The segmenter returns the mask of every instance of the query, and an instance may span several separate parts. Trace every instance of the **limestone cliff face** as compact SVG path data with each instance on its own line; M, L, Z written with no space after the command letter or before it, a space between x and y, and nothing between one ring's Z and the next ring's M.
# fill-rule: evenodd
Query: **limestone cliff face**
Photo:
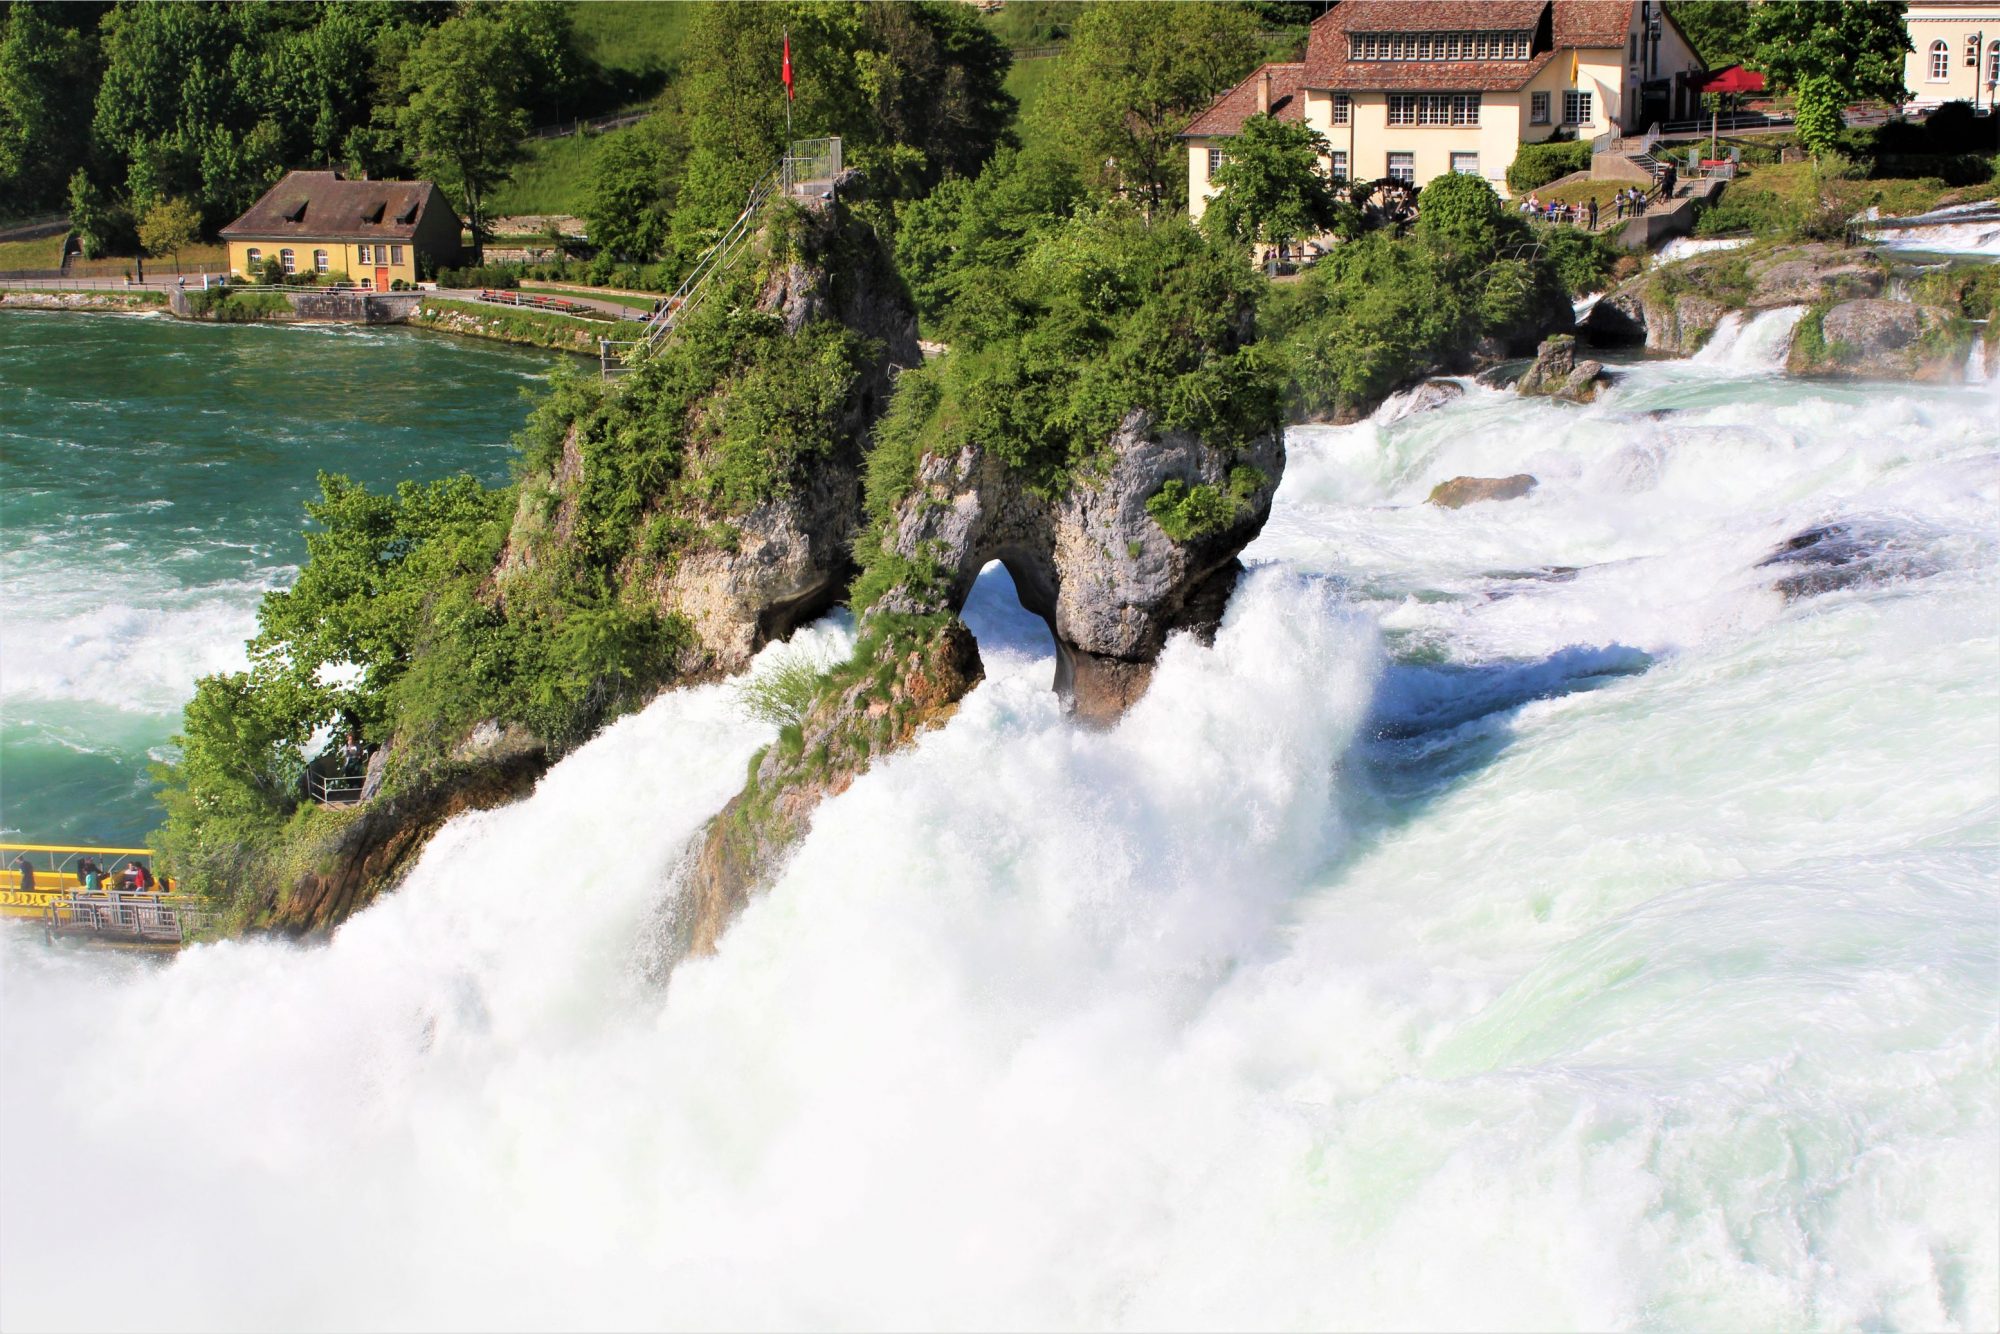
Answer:
M1057 646L1056 690L1087 720L1113 719L1142 693L1168 634L1183 629L1212 634L1241 568L1236 556L1262 528L1284 468L1284 450L1275 434L1257 437L1241 450L1220 450L1184 432L1155 430L1149 413L1135 409L1109 443L1109 466L1053 501L1033 493L1003 463L973 445L950 457L926 456L914 492L903 500L886 540L902 560L934 564L946 573L942 588L897 588L881 604L885 611L908 613L957 612L983 566L997 559L1009 570L1024 606L1047 620ZM1147 508L1169 483L1210 488L1227 497L1232 517L1220 526L1176 541Z
M751 304L778 319L790 338L822 325L839 325L864 340L869 352L838 408L831 449L814 457L771 496L747 510L725 510L694 494L659 487L615 572L620 588L641 591L663 617L685 620L696 641L682 663L681 676L703 676L738 671L758 649L833 605L847 584L861 511L861 472L867 435L888 399L894 368L920 364L915 311L874 233L833 208L794 214L794 232L780 240L767 228L754 247L766 267ZM502 598L517 580L569 549L579 525L585 463L574 426L546 487L525 487L497 580ZM682 438L662 447L686 450L675 462L676 475L698 473L707 461L706 418L726 412L727 404L710 400L693 409ZM643 534L659 522L693 534L665 560L647 548Z

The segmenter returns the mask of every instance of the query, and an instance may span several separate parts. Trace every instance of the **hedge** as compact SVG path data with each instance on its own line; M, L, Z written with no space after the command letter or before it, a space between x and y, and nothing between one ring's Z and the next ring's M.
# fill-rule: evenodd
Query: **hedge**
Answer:
M1523 144L1507 172L1506 179L1510 192L1517 195L1536 189L1573 172L1588 169L1591 164L1591 146L1585 140Z

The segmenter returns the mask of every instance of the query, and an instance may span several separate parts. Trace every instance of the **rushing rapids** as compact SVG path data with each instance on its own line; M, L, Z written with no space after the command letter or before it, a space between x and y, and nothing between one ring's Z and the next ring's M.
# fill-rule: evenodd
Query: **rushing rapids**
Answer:
M1048 688L1054 648L995 567L967 607L988 673L949 722L824 804L789 868L703 958L671 958L673 884L693 838L768 738L728 683L669 693L561 762L526 802L449 824L406 883L315 949L248 940L192 949L165 967L43 949L37 936L0 935L3 1306L19 1326L1556 1326L1990 1328L2000 1317L2000 1033L1995 1004L2000 402L1992 388L1798 383L1781 378L1786 311L1757 315L1694 362L1632 364L1588 407L1470 386L1422 412L1396 402L1354 427L1295 429L1284 483L1212 648L1171 640L1146 695L1109 731L1074 726ZM1770 558L1828 526L1923 559L1789 599ZM1420 503L1443 480L1534 476L1528 496L1449 509ZM110 1231L164 1242L81 1284L75 1242ZM851 631L833 618L759 657L839 656Z

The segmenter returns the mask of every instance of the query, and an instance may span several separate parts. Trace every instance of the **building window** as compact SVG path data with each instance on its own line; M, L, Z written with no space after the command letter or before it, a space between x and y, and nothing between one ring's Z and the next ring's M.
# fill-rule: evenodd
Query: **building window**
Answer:
M1332 123L1336 125L1345 125L1351 122L1351 97L1345 93L1336 93L1333 98L1331 116Z
M1482 95L1472 94L1392 94L1389 98L1389 124L1394 125L1478 125Z
M1947 44L1941 39L1934 42L1930 49L1930 65L1929 80L1936 82L1947 81L1949 77L1949 60Z
M360 264L365 265L372 263L372 249L370 245L364 244L358 247L358 260Z
M401 266L404 262L404 247L397 245L390 246L390 264Z
M316 249L313 253L313 262L315 272L322 274L328 273L330 268L328 251L324 249Z
M2000 85L2000 39L1989 43L1986 82L1990 85Z
M1977 69L1978 65L1979 45L1979 38L1977 34L1967 37L1964 62L1967 68Z
M1331 155L1331 176L1336 181L1344 181L1349 179L1349 159L1347 150L1332 150Z
M1532 34L1527 32L1446 32L1442 33L1380 33L1350 34L1350 59L1358 61L1406 61L1527 60L1532 51Z
M1210 147L1207 151L1207 170L1208 178L1213 182L1224 160L1224 155L1222 149Z
M1564 92L1563 124L1568 125L1581 125L1589 122L1592 117L1593 92L1568 90Z
M1415 177L1414 168L1414 155L1409 152L1392 152L1387 155L1387 176L1406 184L1414 184Z
M1628 34L1628 64L1637 65L1639 60L1639 40L1637 34Z
M260 248L250 246L246 253L246 267L254 269L262 263L263 256Z
M1535 125L1547 125L1550 121L1550 94L1546 91L1531 93L1530 106L1530 122Z
M1452 173L1476 176L1480 174L1479 165L1479 156L1477 152L1460 152L1456 151L1451 154L1450 160Z
M296 272L296 258L294 250L290 248L282 248L279 254L282 269L285 274L292 274Z

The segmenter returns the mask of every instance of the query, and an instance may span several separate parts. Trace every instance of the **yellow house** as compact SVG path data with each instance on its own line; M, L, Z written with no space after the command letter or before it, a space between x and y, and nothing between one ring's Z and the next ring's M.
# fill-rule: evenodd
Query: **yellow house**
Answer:
M438 264L456 263L460 250L460 221L434 183L423 181L351 180L334 171L291 171L219 235L227 243L231 271L254 281L270 259L277 260L285 273L312 271L324 277L342 277L374 290L389 290L399 281L412 285L418 280L420 255L426 275Z
M1912 48L1906 56L1904 82L1910 98L1908 108L1929 110L1949 101L1966 101L1979 111L1992 111L2000 88L2000 0L1910 0L1904 17Z
M1701 61L1658 0L1344 0L1313 24L1304 63L1266 65L1214 103L1187 128L1190 214L1199 219L1215 190L1211 175L1246 118L1262 111L1303 122L1329 140L1322 168L1339 180L1392 178L1419 185L1447 172L1477 173L1506 194L1505 175L1520 145L1560 135L1586 140L1698 115L1699 100L1690 86L1704 71Z

